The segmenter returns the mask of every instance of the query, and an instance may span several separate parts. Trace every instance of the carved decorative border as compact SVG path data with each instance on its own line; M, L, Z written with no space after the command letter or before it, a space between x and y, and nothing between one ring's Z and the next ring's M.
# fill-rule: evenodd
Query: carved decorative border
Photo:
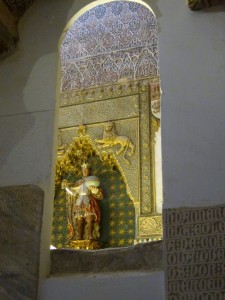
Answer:
M141 213L148 213L152 211L152 199L150 199L152 194L151 191L151 161L152 159L151 154L150 139L151 141L150 132L150 108L149 93L149 89L148 85L144 85L141 92L140 99L140 141L141 145L140 150L140 172L141 174L140 178L141 182L140 185Z

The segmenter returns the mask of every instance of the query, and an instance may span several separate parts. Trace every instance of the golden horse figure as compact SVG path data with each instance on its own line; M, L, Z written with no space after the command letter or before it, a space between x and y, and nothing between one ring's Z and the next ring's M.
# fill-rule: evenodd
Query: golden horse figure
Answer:
M122 153L124 150L124 156L123 154L124 158L129 148L130 152L127 154L130 156L134 155L135 147L132 143L129 137L125 136L119 136L117 133L114 122L107 122L104 128L103 137L103 139L99 139L95 140L96 143L101 144L102 147L104 148L108 147L112 147L116 145L120 145L121 146L119 150L115 153L118 155Z

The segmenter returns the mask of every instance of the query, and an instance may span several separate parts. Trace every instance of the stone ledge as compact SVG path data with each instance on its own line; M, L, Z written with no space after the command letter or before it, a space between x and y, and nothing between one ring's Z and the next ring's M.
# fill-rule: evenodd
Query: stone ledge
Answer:
M163 254L162 241L158 241L156 242L152 242L140 244L133 246L121 248L116 248L96 250L75 250L61 249L51 250L51 268L50 275L55 275L71 273L77 274L106 273L112 272L133 271L149 271L154 272L163 270Z

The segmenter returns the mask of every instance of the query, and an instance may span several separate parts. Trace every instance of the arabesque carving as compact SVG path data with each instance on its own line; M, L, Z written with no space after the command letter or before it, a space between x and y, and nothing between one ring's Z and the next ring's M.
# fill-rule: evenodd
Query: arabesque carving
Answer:
M66 33L61 48L62 76L62 91L77 90L119 82L122 80L136 80L144 77L155 76L159 74L158 59L158 35L157 22L155 14L142 4L128 1L113 1L108 3L100 4L86 12L73 23Z

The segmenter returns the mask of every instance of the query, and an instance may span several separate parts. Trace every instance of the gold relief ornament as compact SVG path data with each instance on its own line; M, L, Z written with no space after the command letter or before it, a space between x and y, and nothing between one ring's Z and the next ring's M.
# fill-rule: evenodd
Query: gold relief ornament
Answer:
M129 163L129 162L125 157L125 156L128 150L129 151L128 155L131 156L133 155L135 151L135 147L132 143L129 137L125 136L121 136L117 134L115 122L110 121L105 124L103 134L103 139L96 139L95 142L100 145L98 145L99 148L103 148L112 147L116 145L120 145L120 149L115 154L120 155L123 151L123 156L125 160Z
M143 236L162 235L163 231L162 226L162 216L160 215L156 216L144 217L140 217L139 220L139 235L142 236Z
M56 167L56 171L55 186L60 185L62 180L66 174L71 173L79 174L81 171L80 172L80 167L83 162L88 160L88 158L94 157L96 153L92 142L89 136L85 136L81 135L79 137L75 137L71 144L64 150L63 154L58 153L58 155ZM79 134L79 130L78 128L78 132ZM83 133L83 128L82 131Z
M72 240L72 242L71 240L67 246L66 244L66 248L78 249L85 250L96 250L101 248L99 241L93 240Z
M77 130L77 132L80 136L84 136L86 133L86 126L82 124L81 126L80 124Z

